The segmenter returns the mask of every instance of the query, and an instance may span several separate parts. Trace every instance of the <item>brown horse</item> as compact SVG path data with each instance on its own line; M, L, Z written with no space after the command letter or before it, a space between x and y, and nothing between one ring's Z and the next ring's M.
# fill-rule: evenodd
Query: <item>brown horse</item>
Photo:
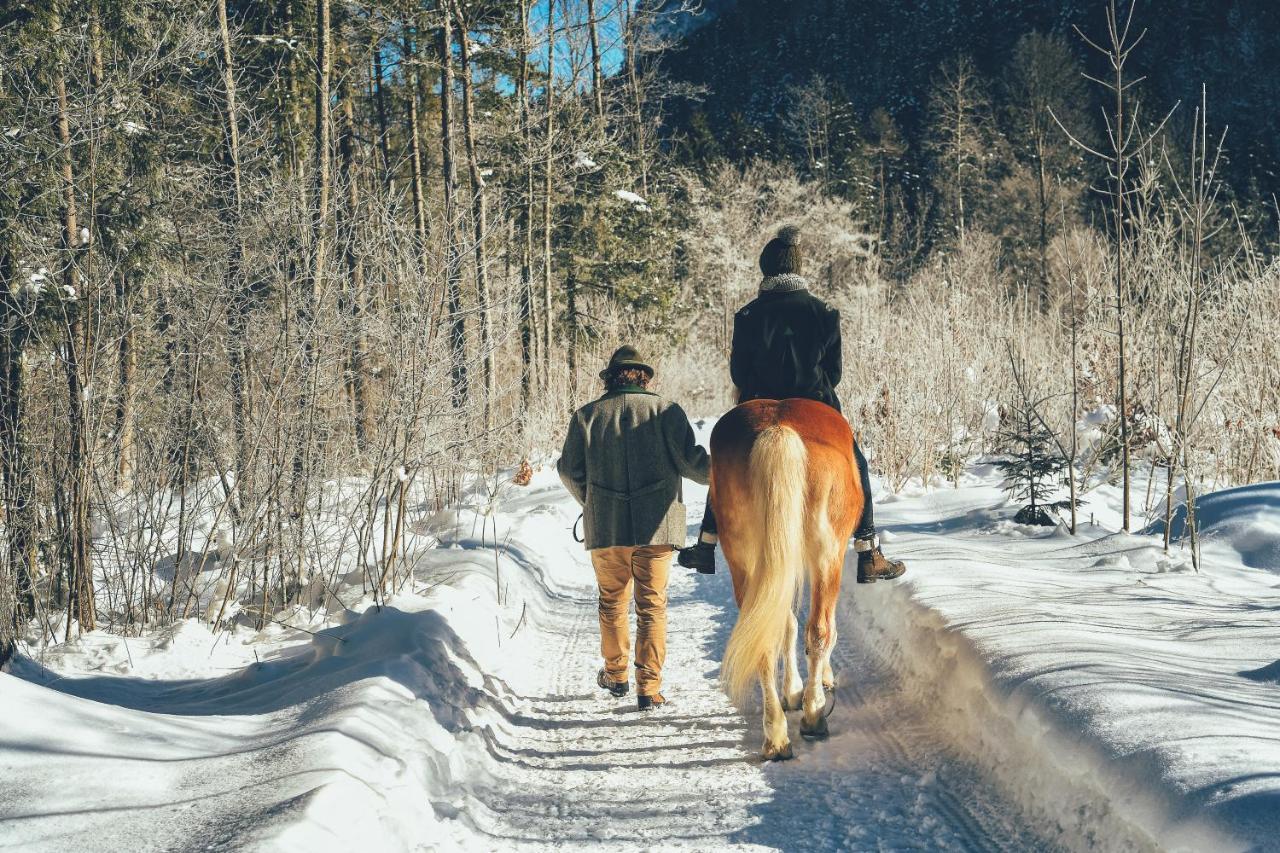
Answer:
M835 682L829 659L836 640L835 615L847 543L863 510L864 498L852 453L853 436L848 422L833 408L808 399L754 400L738 406L718 421L711 436L711 500L718 518L720 543L730 568L740 614L725 651L721 678L731 698L741 703L756 679L762 685L765 735L763 757L772 760L792 757L784 710L802 709L801 734L818 739L828 734L823 705ZM807 682L802 685L797 669L795 605L808 572L812 601L806 630ZM783 657L783 697L776 687L778 658Z

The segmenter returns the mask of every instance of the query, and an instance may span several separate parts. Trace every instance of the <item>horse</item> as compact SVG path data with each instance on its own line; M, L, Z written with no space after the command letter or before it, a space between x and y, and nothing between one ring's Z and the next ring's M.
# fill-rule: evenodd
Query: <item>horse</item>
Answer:
M799 731L809 740L827 737L826 692L835 688L830 659L836 640L835 616L847 543L862 513L865 500L852 451L854 438L848 421L832 407L807 399L758 400L740 404L719 420L712 432L710 498L718 519L719 540L730 570L739 614L724 654L720 679L730 698L741 705L755 680L763 692L764 760L784 760L792 757L785 710L803 710ZM807 575L812 596L806 631L807 681L802 685L797 666L795 605ZM776 684L778 657L784 660L781 698Z

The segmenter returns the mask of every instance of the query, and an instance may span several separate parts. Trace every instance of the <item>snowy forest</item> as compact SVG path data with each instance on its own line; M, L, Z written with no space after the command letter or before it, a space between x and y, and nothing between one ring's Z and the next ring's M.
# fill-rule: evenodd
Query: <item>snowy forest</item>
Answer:
M721 415L735 403L728 367L734 313L756 294L759 248L784 224L800 226L809 285L843 317L843 407L886 494L959 490L972 466L1001 457L1008 491L1044 505L1037 518L1075 536L1114 494L1116 532L1183 517L1195 571L1198 496L1280 478L1280 65L1280 16L1262 0L859 2L844 0L0 0L0 436L4 506L0 555L0 663L96 636L138 640L192 621L213 637L301 625L353 589L377 606L439 582L414 574L440 542L444 515L484 543L504 641L539 615L511 602L518 588L497 519L522 486L543 476L573 411L601 393L597 374L617 345L632 342L656 358L655 389L697 418ZM1160 553L1186 547L1165 531Z

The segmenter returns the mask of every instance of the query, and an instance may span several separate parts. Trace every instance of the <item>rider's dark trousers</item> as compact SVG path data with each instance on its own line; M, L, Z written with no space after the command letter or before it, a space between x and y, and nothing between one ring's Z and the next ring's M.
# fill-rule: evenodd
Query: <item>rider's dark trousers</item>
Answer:
M853 536L858 539L865 539L874 536L875 530L873 502L867 462L856 439L852 447L859 474L864 500L863 514ZM718 537L717 524L711 503L708 499L701 525L700 541L716 542Z

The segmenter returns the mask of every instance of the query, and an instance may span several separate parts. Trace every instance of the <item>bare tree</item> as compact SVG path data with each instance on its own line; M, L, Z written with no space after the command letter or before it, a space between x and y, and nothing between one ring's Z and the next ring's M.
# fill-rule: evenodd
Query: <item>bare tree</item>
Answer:
M444 190L443 204L444 226L446 293L450 323L450 356L453 380L452 395L455 408L461 408L465 403L469 393L466 359L466 330L461 298L461 254L459 244L457 202L458 182L454 157L453 128L453 60L452 9L447 3L442 10L442 23L439 35L439 58L441 69L441 162Z
M938 172L935 183L950 206L955 225L955 233L960 241L964 240L971 215L972 199L982 190L992 143L989 132L989 100L972 58L962 54L942 66L929 99L932 127L928 143L936 159Z
M316 357L317 294L325 278L330 187L331 23L329 0L318 0L316 8L314 97L313 168L310 225L309 266L303 277L296 318L301 352L298 397L299 426L293 462L295 498L301 505L305 498L305 484L310 462L315 399L311 388Z
M491 323L490 287L486 251L488 223L486 184L480 163L476 140L473 89L474 84L468 33L469 23L464 3L449 0L458 21L463 99L464 140L472 192L473 248L479 321L480 347L483 387L483 421L486 432L491 428L495 380Z
M236 97L236 78L231 36L228 22L226 0L217 0L218 27L221 44L221 56L224 103L224 170L230 204L223 216L224 223L230 231L230 248L226 270L226 286L229 296L227 303L227 344L235 452L236 488L240 495L237 508L249 486L252 468L249 456L246 395L248 318L252 300L251 288L243 278L241 266L244 254L241 226L244 210L239 134L239 114Z
M603 129L605 114L603 94L603 80L598 30L599 21L596 12L596 0L586 0L586 10L591 59L592 83L592 94L594 107L597 119Z
M519 0L520 30L518 48L519 73L517 95L519 102L521 169L523 178L518 219L518 230L520 242L519 318L521 349L521 410L527 414L532 403L535 318L533 304L532 260L533 248L534 160L529 75L531 56L529 21L529 0Z
M1207 295L1205 247L1222 226L1212 221L1221 187L1216 177L1224 149L1225 129L1211 150L1207 130L1207 92L1202 85L1202 97L1193 120L1189 158L1191 174L1188 181L1180 181L1170 162L1167 147L1164 152L1165 163L1173 177L1186 253L1186 277L1183 313L1177 329L1178 348L1174 366L1175 415L1172 433L1174 446L1168 455L1167 470L1165 544L1168 550L1175 465L1180 464L1183 470L1186 511L1186 526L1190 539L1193 566L1198 570L1200 558L1195 506L1196 492L1193 475L1192 430L1202 407L1196 400L1201 371L1198 348L1202 309Z
M339 238L347 279L341 298L340 312L344 320L344 337L348 349L345 368L345 383L353 410L354 435L357 449L362 452L368 449L372 429L367 383L367 357L363 319L363 303L366 298L365 264L361 251L359 228L361 212L357 159L356 127L350 78L355 72L355 65L350 60L350 50L344 39L345 71L338 84L341 121L339 144L341 184L344 191L344 208L338 222Z
M59 49L54 61L53 82L57 104L57 135L62 186L62 243L65 253L63 315L64 337L60 354L67 385L68 419L65 492L66 496L65 525L68 591L68 616L66 630L69 639L73 617L82 631L95 628L95 605L89 509L90 474L89 443L89 419L86 410L82 360L88 341L81 314L83 301L78 265L80 233L77 223L77 203L63 51ZM61 32L61 15L56 13L55 34Z
M543 262L542 291L543 315L543 384L544 390L550 385L553 318L552 290L553 286L553 268L552 264L554 133L555 97L556 0L548 0L546 21L547 31L546 80L544 90L544 104L546 112L544 130L543 182L542 209Z
M1125 267L1125 257L1129 250L1127 231L1130 201L1129 173L1135 156L1148 147L1164 123L1151 134L1144 138L1136 105L1131 108L1128 91L1143 79L1125 80L1126 63L1145 33L1130 35L1137 0L1131 0L1123 17L1115 0L1110 0L1106 13L1108 39L1104 45L1089 39L1077 26L1076 31L1087 43L1106 57L1111 69L1109 79L1089 78L1100 84L1110 94L1112 106L1105 116L1109 147L1106 153L1094 149L1066 127L1050 109L1050 114L1075 143L1105 163L1112 184L1108 190L1113 241L1113 263L1116 335L1118 351L1117 371L1122 490L1122 530L1129 531L1131 523L1131 481L1129 421L1130 417L1126 363L1126 311L1128 300L1128 283Z
M426 266L427 230L426 198L424 184L423 147L421 136L421 124L418 105L422 88L421 59L417 50L418 42L411 38L406 28L402 41L403 57L408 66L411 83L408 99L407 135L409 140L411 173L410 182L413 202L414 228L418 258L423 270Z

